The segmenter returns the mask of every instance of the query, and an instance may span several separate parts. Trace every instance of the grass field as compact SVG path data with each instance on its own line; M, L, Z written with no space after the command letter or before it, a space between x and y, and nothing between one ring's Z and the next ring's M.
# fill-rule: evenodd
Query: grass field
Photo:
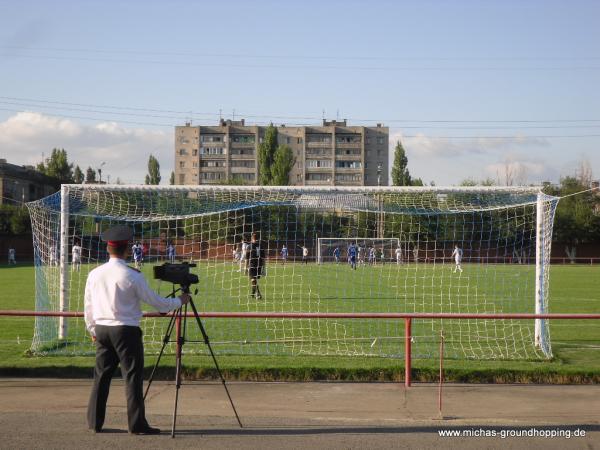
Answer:
M442 301L446 311L465 311L464 306L452 300L459 298L484 299L488 308L491 302L502 302L503 312L533 312L533 304L525 305L522 299L533 296L533 268L528 266L466 266L462 276L452 273L448 266L432 267L407 265L400 270L392 265L351 271L345 267L289 264L285 266L272 266L261 284L264 299L259 301L248 296L248 280L235 271L230 262L222 265L198 267L201 281L196 302L200 310L226 310L345 311L436 311ZM316 356L295 354L316 353L374 355L402 355L403 323L391 321L339 321L318 326L313 322L249 321L241 326L239 321L216 319L207 322L207 328L217 351L238 354L220 356L220 362L230 377L248 379L401 379L403 359L369 356ZM532 324L509 323L500 331L483 327L473 333L474 324L446 322L442 325L448 338L446 367L448 379L478 381L528 381L582 382L600 380L600 323L592 321L552 321L551 329L554 358L550 361L544 361L514 347L513 342L523 340L519 334L530 329ZM33 318L0 318L0 373L89 374L94 358L83 356L26 356L33 333ZM550 312L600 313L600 266L552 266L551 271ZM34 269L30 266L0 268L1 292L0 309L34 309ZM424 380L435 379L437 362L438 324L421 322L414 326L415 350L415 378ZM184 361L188 373L200 376L210 374L212 365L204 355L187 355ZM479 339L472 354L455 340L459 334L463 338L475 335ZM486 347L489 336L507 338L506 355L496 343ZM267 348L272 355L262 356L253 354L264 350L265 344L252 344L260 340L268 340ZM165 320L159 319L158 328L150 332L160 338ZM75 303L82 290L82 282L73 287ZM171 356L163 359L166 374L170 374ZM491 356L496 360L479 360L470 357ZM224 340L221 330L229 328L228 339ZM320 334L329 338L321 341L314 339ZM510 276L516 276L520 281L510 282ZM388 337L373 342L373 336ZM479 312L476 305L467 312ZM83 329L80 322L71 329ZM153 363L153 357L148 356L147 365ZM308 286L314 286L309 294L305 291ZM525 359L509 360L517 355Z

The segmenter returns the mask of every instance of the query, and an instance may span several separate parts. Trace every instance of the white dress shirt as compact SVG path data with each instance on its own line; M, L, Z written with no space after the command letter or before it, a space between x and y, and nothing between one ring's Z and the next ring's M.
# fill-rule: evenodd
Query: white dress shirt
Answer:
M180 298L163 298L149 287L143 275L138 271L127 266L125 260L118 258L111 257L109 261L93 270L89 274L86 282L84 311L86 326L91 335L95 336L95 325L117 326L121 325L138 326L142 317L141 300L163 313L181 307Z

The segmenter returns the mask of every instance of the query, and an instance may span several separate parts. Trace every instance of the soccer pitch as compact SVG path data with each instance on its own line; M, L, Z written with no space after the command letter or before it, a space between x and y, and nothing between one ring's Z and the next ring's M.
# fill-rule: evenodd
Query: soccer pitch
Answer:
M271 264L265 277L260 282L264 299L250 298L248 278L231 262L200 266L196 270L201 277L195 301L200 311L257 311L262 304L265 310L274 311L272 302L277 301L282 311L358 312L364 309L362 301L369 298L374 311L409 311L410 299L398 297L399 292L419 292L420 299L425 291L432 302L424 310L435 312L438 292L430 285L435 276L427 271L442 270L441 277L452 277L458 287L470 277L478 276L478 289L494 289L493 282L485 283L475 266L465 265L463 274L453 273L450 265L441 265L437 268L411 264L399 268L392 264L362 267L353 272L346 264L318 266L314 264L302 265L298 263ZM365 356L377 345L388 346L387 351L402 354L403 321L337 321L339 326L351 327L353 340L346 339L343 345L354 345L357 356L318 356L301 353L302 337L315 339L307 327L294 329L290 339L279 342L271 336L272 342L259 344L270 346L273 353L294 347L300 356L282 354L270 356L256 354L251 341L267 338L263 332L269 324L263 319L242 322L237 319L212 319L205 322L216 351L227 354L220 357L227 370L261 370L265 368L303 371L324 369L350 371L389 370L402 366L402 360ZM462 371L549 371L586 377L600 372L600 324L595 321L555 320L550 326L554 357L552 361L508 360L483 361L466 358L454 358L447 362L447 368ZM600 266L551 266L550 313L596 313L600 311ZM0 366L1 370L55 366L89 367L94 359L84 356L62 356L32 357L24 355L31 343L34 319L30 318L0 318ZM1 309L34 309L34 270L32 266L0 267L2 283ZM432 337L430 323L415 321L414 329L416 357L415 368L434 368L438 361L437 348L439 340ZM185 363L189 368L211 366L205 356L189 356ZM305 292L295 298L293 289L310 287L318 295L308 304ZM238 330L227 343L219 342L219 329ZM384 339L373 343L372 336L383 330L390 336L396 335L399 339ZM153 332L160 339L168 319L157 319L157 327ZM165 295L169 292L170 286L151 280L151 285ZM292 280L302 276L303 286L283 285L282 280ZM453 324L444 321L444 331L451 336ZM146 265L143 270L147 278L151 279L151 265ZM514 270L514 266L496 266L494 270ZM186 347L190 352L193 346L204 347L202 343L188 343ZM420 342L426 331L431 337L430 342ZM316 353L319 342L317 338L310 351ZM80 280L84 280L88 267L83 266ZM188 321L191 340L195 326ZM330 352L341 343L328 343ZM530 271L534 267L522 266L519 270ZM81 322L69 326L82 328ZM419 275L411 278L411 271ZM154 359L150 355L148 365Z

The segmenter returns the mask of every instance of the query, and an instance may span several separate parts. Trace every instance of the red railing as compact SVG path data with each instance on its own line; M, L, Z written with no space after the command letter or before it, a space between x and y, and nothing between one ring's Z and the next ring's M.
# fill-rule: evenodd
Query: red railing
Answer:
M300 319L404 319L405 325L405 387L411 387L412 320L417 319L479 319L483 320L504 319L572 319L581 320L600 319L600 314L575 314L553 313L542 314L524 313L489 314L445 313L303 313L281 312L200 312L199 317L204 318L277 318ZM83 312L67 312L12 310L0 310L0 316L39 317L83 317ZM144 317L171 317L166 314L152 312L144 313ZM188 312L186 317L194 317L193 313Z

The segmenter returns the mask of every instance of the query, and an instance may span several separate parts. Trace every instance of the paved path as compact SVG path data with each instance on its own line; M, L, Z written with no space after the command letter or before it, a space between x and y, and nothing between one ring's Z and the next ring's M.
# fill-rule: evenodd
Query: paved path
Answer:
M91 380L21 379L0 379L0 448L74 448L144 448L273 448L303 449L312 448L515 448L600 448L600 386L464 385L446 385L444 391L443 418L439 416L436 385L419 384L407 390L399 383L229 383L230 390L245 428L238 428L221 383L188 384L181 387L178 420L178 436L173 440L169 435L175 388L171 383L157 382L152 386L147 404L148 417L152 425L164 429L162 436L131 436L126 433L126 425L123 384L116 379L111 392L105 433L95 435L85 429L85 411ZM501 437L502 433L574 433L576 429L585 430L586 437ZM473 434L496 433L496 437L439 437L439 430L457 430Z

